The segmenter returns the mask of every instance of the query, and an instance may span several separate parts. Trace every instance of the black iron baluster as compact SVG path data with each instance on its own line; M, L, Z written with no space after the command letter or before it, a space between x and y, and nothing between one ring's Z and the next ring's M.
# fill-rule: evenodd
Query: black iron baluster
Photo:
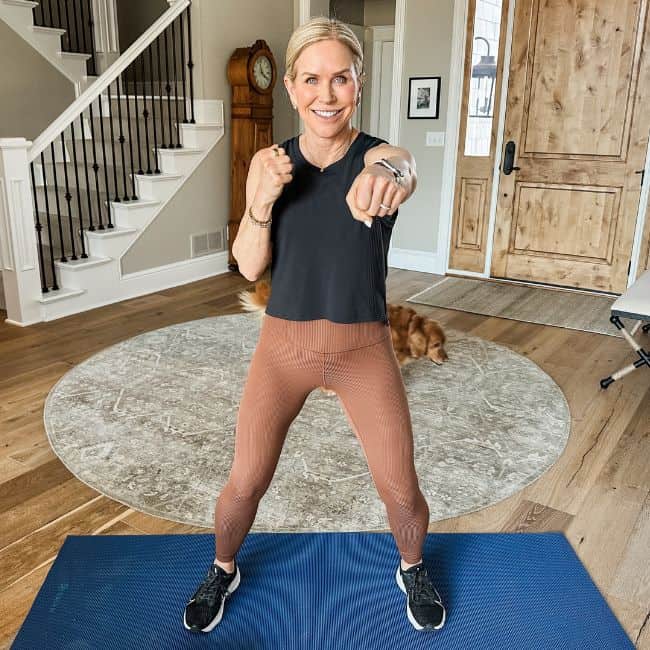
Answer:
M194 105L193 72L194 64L192 60L192 51L191 28L191 17L190 12L191 4L186 7L187 15L188 37L188 53L189 59L188 63L189 75L190 99L191 117L190 123L195 124Z
M158 93L160 114L161 142L160 148L167 148L165 143L164 116L164 103L162 83L162 71L160 47L160 34L151 45L156 44L158 67L157 66L158 86Z
M109 112L109 119L110 133L112 157L113 174L114 182L115 197L114 202L120 202L118 186L116 164L117 166L117 161L115 153L115 143L113 123L112 103L110 89L110 82L107 87L107 91ZM101 111L101 95L100 97L100 113ZM108 193L108 185L107 187L107 195Z
M88 49L86 39L86 24L84 16L84 0L81 0L79 4L80 10L80 20L82 28L81 31L81 35L83 39L83 52L88 53Z
M45 161L43 151L40 154L44 193L45 199L48 236L50 255L51 273L52 271L53 283L52 290L58 290L57 277L56 277L54 261L54 251L51 226L49 204Z
M97 164L97 160L95 142L95 138L94 121L92 107L92 102L89 106L91 133L91 137L93 148L93 169L95 173L95 182L98 207L98 230L104 230L105 228L103 224L102 217L101 194L99 184L99 165ZM107 200L108 209L110 213L110 205Z
M142 75L143 103L144 108L143 111L143 116L145 119L145 133L146 143L147 165L147 174L152 174L150 158L150 147L148 125L149 111L147 110L146 97L146 84L145 77L146 79L145 66L145 52L141 53Z
M80 11L77 10L76 2L77 1L73 0L73 18L74 22L75 44L75 51L81 52L84 50L81 46L80 38L81 32L79 25Z
M42 292L46 294L49 290L47 284L44 268L43 243L42 240L42 226L40 221L34 171L34 163L30 162L30 167L32 186L32 193L34 201L34 210L36 222L36 229L38 241L38 250Z
M97 75L96 64L96 51L94 33L94 24L92 8L91 3L90 5L91 0L88 0L89 4L88 6L89 18L90 39L91 51L91 58L90 60L92 68L91 75Z
M107 221L106 228L112 228L110 206L110 192L108 180L108 174L105 147L105 138L103 120L102 98L100 94L98 97L98 104L100 116L100 128L102 140L102 151L104 167L104 173L106 193L106 202L109 207L107 217ZM115 199L119 202L119 197ZM110 101L109 106L110 108Z
M164 29L164 48L165 50L164 55L165 61L166 83L165 88L167 95L168 122L169 128L169 142L168 147L173 149L172 120L171 97L171 90L169 70L169 50L167 33L169 29Z
M182 83L182 93L184 113L184 117L183 122L188 124L187 105L186 83L185 60L184 30L183 19L183 15L182 12L179 16L180 20L180 27L179 31L180 33L181 61Z
M82 249L81 258L87 258L88 256L86 252L84 237L83 214L80 192L77 155L76 148L76 141L74 127L74 120L70 125L72 141L73 157L75 176L77 200L79 214L81 246ZM88 187L87 168L86 166L86 187Z
M35 26L43 26L42 13L42 4L39 2L38 6L34 7L32 12L33 18L33 22Z
M125 138L123 132L121 105L120 96L121 98L120 87L120 78L119 75L116 79L118 113L119 129L119 140L121 152L123 185L124 193L123 198L124 202L129 200L126 177L126 164L124 146ZM131 163L132 165L132 158Z
M88 204L89 216L89 224L88 231L95 231L95 227L93 223L91 201L91 191L88 174L88 165L85 138L85 131L83 119L83 114L80 115L80 120L82 139L82 146L84 163L84 167L86 183L86 192ZM95 170L95 174L97 174L97 170ZM101 216L101 208L99 213ZM92 121L92 114L91 119Z
M58 227L61 247L61 255L60 262L68 262L67 258L65 254L65 243L63 238L62 221L60 208L57 172L56 171L56 167L54 147L54 142L50 143L52 165L54 178L54 186L56 203Z
M61 11L61 7L60 0L57 0L56 4L57 8L57 22L56 27L58 28L62 28L63 24L62 16Z
M65 11L66 25L66 38L68 49L68 51L72 51L72 46L70 26L69 13L68 5L70 0L64 0Z
M48 1L49 19L47 26L50 27L54 26L53 25L52 10L51 4L51 0L46 0Z
M154 156L155 166L154 173L159 175L160 171L158 164L158 155L157 132L156 126L155 105L154 91L153 74L153 55L152 53L153 43L148 47L149 55L149 63L151 76L150 79L151 101L152 113L152 119L154 135Z
M174 74L174 89L176 120L176 135L177 143L176 148L180 148L182 147L180 135L180 122L178 104L178 91L177 70L176 47L175 24L175 20L171 23L172 45L172 50L173 58L172 58Z
M137 96L137 61L134 61L132 65L133 75L134 97L134 110L137 140L136 145L138 156L139 168L137 173L141 175L144 173L142 167L142 159L140 137L139 116ZM134 183L134 178L132 173Z
M65 159L65 148L64 131L60 133L63 160L63 164L65 183L65 198L67 203L69 228L72 252L71 259L73 260L77 260L75 242L74 226L72 220L72 213L71 204L72 196L69 190L69 183L67 167L67 162Z
M125 94L125 98L127 113L127 123L130 158L130 175L132 187L132 193L131 200L137 200L137 197L135 187L135 181L134 177L135 169L133 153L133 148L131 126L130 104L128 92L128 84L122 84L127 86L127 90ZM125 78L127 75L126 69L123 74ZM128 200L128 196L125 196L125 200ZM118 94L119 92L119 86L118 88ZM137 117L137 110L136 115ZM125 189L126 191L126 184Z

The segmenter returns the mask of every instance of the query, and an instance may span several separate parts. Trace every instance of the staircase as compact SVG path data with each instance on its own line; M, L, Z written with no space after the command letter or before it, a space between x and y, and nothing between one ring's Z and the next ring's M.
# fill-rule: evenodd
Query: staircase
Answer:
M75 95L79 96L96 78L94 35L91 3L87 0L64 0L63 5L55 0L43 0L39 2L27 0L0 0L0 18L31 45L56 68L74 84Z
M12 218L23 223L7 225L6 232L25 231L23 247L29 259L32 239L38 259L30 272L30 263L24 265L30 285L21 292L27 296L41 286L32 303L24 302L23 316L12 316L8 305L8 321L23 324L57 318L157 290L155 274L146 278L123 276L120 260L225 133L221 100L195 100L193 94L190 0L178 0L49 127L25 149L23 164L18 139L0 146L0 200L3 178L22 176L21 186L30 196L22 199L24 205L32 204L31 231L25 225L25 215L15 210ZM157 281L164 286L179 284L161 276ZM8 206L19 206L20 196L9 197ZM4 184L11 191L11 181Z

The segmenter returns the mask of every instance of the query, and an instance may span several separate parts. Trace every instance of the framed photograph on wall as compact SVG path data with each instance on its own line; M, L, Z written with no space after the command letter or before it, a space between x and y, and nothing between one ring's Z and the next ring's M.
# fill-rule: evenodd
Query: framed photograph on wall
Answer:
M440 87L441 76L433 77L409 77L409 84L408 119L439 119Z

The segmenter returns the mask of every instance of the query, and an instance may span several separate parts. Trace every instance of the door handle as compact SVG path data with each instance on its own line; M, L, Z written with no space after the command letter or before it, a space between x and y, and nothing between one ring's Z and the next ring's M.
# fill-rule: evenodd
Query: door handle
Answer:
M645 169L641 170L635 171L635 174L641 174L641 178L640 185L642 188L644 180L644 175Z
M503 168L503 173L507 175L511 174L513 170L518 170L521 168L513 165L515 154L515 142L511 140L506 143L505 150Z

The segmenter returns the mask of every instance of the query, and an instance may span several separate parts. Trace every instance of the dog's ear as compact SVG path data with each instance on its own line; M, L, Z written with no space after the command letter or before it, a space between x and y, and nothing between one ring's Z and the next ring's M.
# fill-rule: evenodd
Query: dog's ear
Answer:
M432 319L427 318L423 326L423 329L428 338L432 338L433 337L439 340L443 344L445 343L446 337L442 328L438 322Z
M427 338L422 329L423 317L417 314L411 318L408 327L408 346L412 356L417 357L423 356L426 352L427 348Z

